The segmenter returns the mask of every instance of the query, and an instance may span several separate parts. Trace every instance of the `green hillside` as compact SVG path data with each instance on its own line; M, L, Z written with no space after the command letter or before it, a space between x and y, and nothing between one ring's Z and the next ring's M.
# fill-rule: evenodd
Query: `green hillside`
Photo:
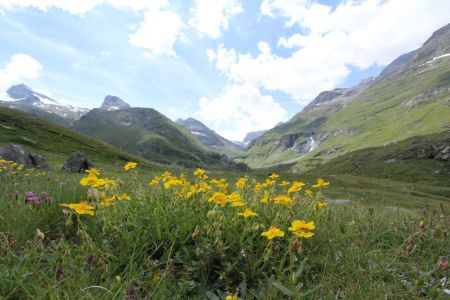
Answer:
M17 101L13 103L4 101L0 101L0 107L3 107L17 109L22 111L33 115L41 119L47 120L60 125L68 128L72 125L75 120L70 118L65 118L54 113L48 112L43 109L27 104L21 103Z
M201 166L211 168L236 168L235 164L225 156L218 154L207 149L198 141L194 138L188 130L172 121L152 108L129 108L127 109L113 110L93 109L74 124L74 130L78 131L104 141L119 148L149 160L167 164L172 164L189 167L194 167Z
M294 172L315 168L332 159L349 152L370 147L382 146L386 143L397 142L411 137L427 135L446 131L450 125L450 57L444 56L438 59L432 59L450 51L450 36L450 27L448 26L440 30L413 55L411 60L396 72L360 84L350 89L338 89L320 94L312 103L286 123L274 128L252 143L244 161L252 167L261 167L287 163Z
M385 146L379 147L368 148L352 152L334 159L319 167L307 173L311 174L340 174L357 175L398 180L405 182L421 182L441 186L450 187L450 183L448 179L450 175L450 132L443 132L443 133L411 138L403 141Z
M23 145L29 150L42 155L49 160L50 164L56 168L60 168L70 154L76 151L84 152L94 164L98 163L110 165L121 165L127 161L138 161L148 166L152 166L149 162L120 150L112 146L68 129L48 121L43 120L31 115L18 110L0 107L0 145L11 143Z

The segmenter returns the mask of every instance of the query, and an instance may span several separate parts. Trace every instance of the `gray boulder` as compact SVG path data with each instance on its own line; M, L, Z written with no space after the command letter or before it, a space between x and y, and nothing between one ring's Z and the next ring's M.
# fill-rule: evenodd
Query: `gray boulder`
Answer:
M45 158L37 154L28 152L25 148L19 145L12 144L8 144L0 148L0 157L6 160L14 161L18 164L22 165L26 168L30 168L32 167L45 170L50 170L51 168Z
M92 164L84 153L76 152L75 151L68 159L64 165L62 169L65 171L72 172L86 172L84 171L89 170L94 167L93 166Z

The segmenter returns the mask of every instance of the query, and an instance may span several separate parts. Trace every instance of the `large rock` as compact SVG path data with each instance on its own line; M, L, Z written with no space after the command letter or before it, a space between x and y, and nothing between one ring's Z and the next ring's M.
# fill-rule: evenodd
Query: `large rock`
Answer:
M93 166L84 153L76 152L75 151L68 159L64 165L63 168L64 171L73 172L84 172L87 170L91 169Z
M28 152L25 148L19 145L12 144L8 144L0 148L0 157L6 160L14 161L18 164L22 165L26 168L34 167L39 169L50 170L51 168L45 158L37 154L32 153Z
M30 153L29 158L30 156L32 166L33 166L36 168L47 170L51 170L51 168L46 159L42 156L34 153Z

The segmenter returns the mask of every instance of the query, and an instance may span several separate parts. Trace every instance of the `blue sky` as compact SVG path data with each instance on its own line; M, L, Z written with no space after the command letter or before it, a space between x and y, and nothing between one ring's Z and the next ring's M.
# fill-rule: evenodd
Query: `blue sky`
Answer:
M446 0L377 0L355 1L267 0L256 1L220 0L169 1L165 0L93 0L83 4L79 1L39 0L2 0L0 4L0 94L11 84L22 82L36 89L48 91L55 99L83 107L99 107L106 94L119 96L133 106L152 107L173 119L191 116L197 118L227 138L239 140L249 131L271 128L280 121L285 121L298 112L321 91L334 88L351 86L368 77L377 75L384 66L401 54L417 48L437 29L450 22L450 3Z

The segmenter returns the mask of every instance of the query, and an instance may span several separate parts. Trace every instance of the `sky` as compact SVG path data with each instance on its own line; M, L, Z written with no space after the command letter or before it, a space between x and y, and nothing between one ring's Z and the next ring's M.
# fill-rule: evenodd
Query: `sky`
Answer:
M194 117L228 139L240 141L250 131L269 129L281 121L287 121L322 91L340 87L350 87L371 76L377 76L384 67L400 55L420 47L436 30L450 22L450 0L444 0L207 0L0 0L0 96L13 84L23 83L60 101L87 108L99 107L106 95L118 96L133 106L154 108L172 119Z

